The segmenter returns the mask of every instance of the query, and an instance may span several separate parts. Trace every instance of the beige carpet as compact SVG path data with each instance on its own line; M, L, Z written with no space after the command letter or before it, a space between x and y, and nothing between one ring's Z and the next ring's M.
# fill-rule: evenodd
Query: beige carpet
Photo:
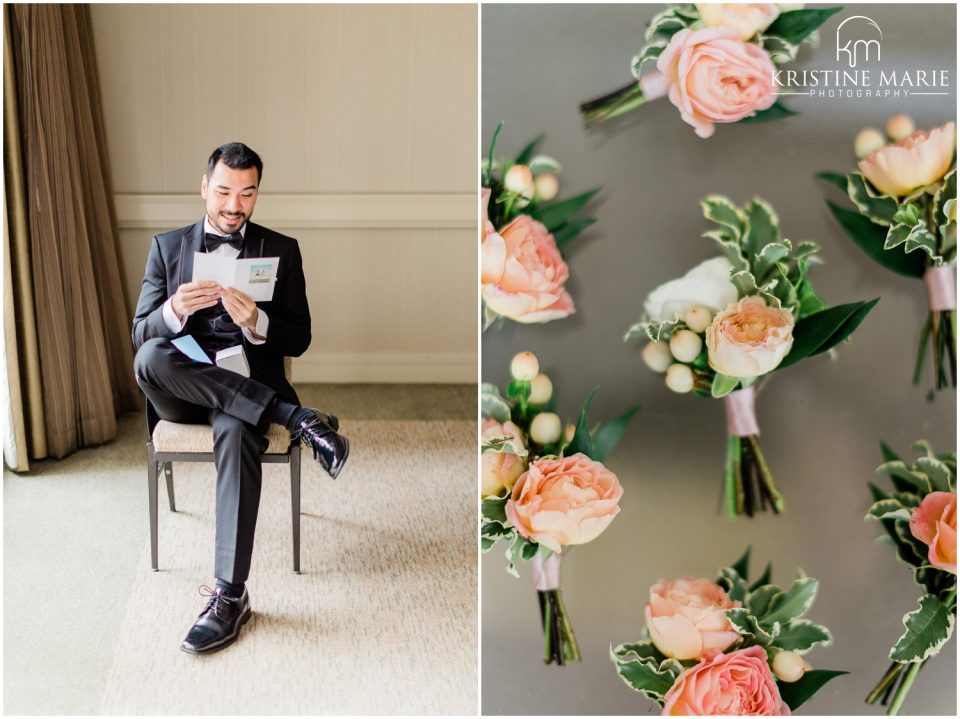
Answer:
M474 421L345 421L341 431L351 438L351 459L336 482L327 478L311 458L303 458L302 575L292 575L288 473L285 465L266 465L252 572L248 582L254 614L235 645L213 655L198 657L179 652L178 644L204 603L196 593L199 583L212 584L214 476L212 465L175 464L178 513L170 514L161 495L159 552L160 572L150 572L148 549L145 545L100 708L103 714L477 714L476 430Z

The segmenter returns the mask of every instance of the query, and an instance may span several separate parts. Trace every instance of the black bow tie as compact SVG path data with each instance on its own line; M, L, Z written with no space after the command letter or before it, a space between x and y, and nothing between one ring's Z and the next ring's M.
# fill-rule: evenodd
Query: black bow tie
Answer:
M220 245L227 244L239 251L242 249L243 239L243 235L238 232L228 236L224 236L212 233L205 233L205 242L207 247L207 251L211 252L217 249Z

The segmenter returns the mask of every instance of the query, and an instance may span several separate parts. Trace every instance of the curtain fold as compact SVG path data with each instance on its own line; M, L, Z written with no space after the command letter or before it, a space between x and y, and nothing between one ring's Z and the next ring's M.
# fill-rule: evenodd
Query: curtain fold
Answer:
M116 413L142 406L132 373L133 352L129 338L130 319L120 270L118 237L91 34L89 5L11 5L9 14L26 183L27 227L33 287L33 309L37 330L44 427L48 455L61 458L81 446L103 443L117 436Z
M37 459L47 456L43 409L37 330L33 310L33 291L27 223L27 206L22 148L11 34L12 24L12 8L8 4L4 9L4 138L5 260L9 262L9 288L5 297L5 343L8 353L8 417L15 437L25 435L27 451L21 451L18 443L14 469L25 472L28 468L28 456ZM15 405L16 399L14 384L20 388L19 406ZM16 362L9 359L10 355L16 355Z

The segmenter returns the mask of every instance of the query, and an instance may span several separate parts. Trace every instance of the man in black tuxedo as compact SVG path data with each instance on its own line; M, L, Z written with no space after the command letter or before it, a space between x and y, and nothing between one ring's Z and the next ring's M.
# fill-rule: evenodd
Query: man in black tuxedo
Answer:
M187 423L209 423L213 426L214 458L217 471L215 588L201 587L210 599L180 647L190 653L211 653L232 643L252 613L245 583L249 573L261 487L260 455L268 445L264 435L270 423L282 424L291 431L292 441L303 441L330 476L337 477L349 453L349 441L337 433L337 417L301 407L296 393L284 376L284 356L300 356L311 343L311 323L301 257L297 241L249 221L256 203L263 165L259 155L241 143L227 143L212 152L201 185L201 195L206 202L206 216L198 223L153 237L132 329L137 381L161 419ZM209 281L191 282L195 253L206 252L232 258L279 257L277 277L271 301L257 303L241 291ZM171 344L171 339L191 334L208 356L228 347L241 345L250 367L250 378L225 368L192 360Z

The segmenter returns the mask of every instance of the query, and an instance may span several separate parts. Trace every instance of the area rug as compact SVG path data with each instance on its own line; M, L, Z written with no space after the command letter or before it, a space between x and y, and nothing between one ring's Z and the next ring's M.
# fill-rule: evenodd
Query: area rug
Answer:
M161 481L159 532L159 572L151 572L146 542L101 704L103 714L335 714L476 715L477 707L476 424L462 421L342 421L341 431L351 439L351 458L339 478L332 482L305 452L302 465L302 574L292 574L289 474L286 465L266 465L249 588L254 615L236 644L209 656L192 656L177 647L205 602L197 593L199 584L213 584L215 474L212 464L174 464L177 513L169 512ZM147 538L147 508L143 507L144 534Z

